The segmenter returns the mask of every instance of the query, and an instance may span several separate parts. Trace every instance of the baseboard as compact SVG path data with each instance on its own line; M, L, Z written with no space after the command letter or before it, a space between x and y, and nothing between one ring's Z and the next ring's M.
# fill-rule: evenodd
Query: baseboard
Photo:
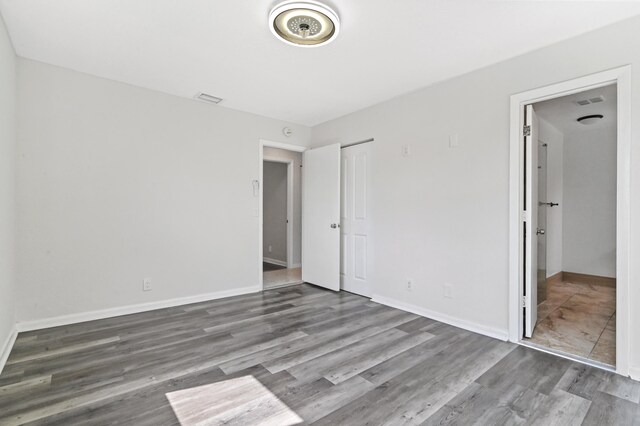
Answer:
M636 381L640 381L640 367L629 367L629 370L628 370L630 378Z
M275 259L264 257L263 258L263 262L277 265L287 267L287 263L288 262Z
M371 301L412 313L473 332L484 335L504 341L508 341L508 330L503 330L491 327L481 325L444 314L426 309L421 307L374 294Z
M616 288L616 280L615 278L600 276L579 273L562 271L562 280L566 282L578 283L579 284L598 285Z
M252 286L236 289L228 290L205 294L171 299L160 301L126 306L73 314L42 319L18 322L16 326L18 332L30 331L96 320L144 312L159 309L219 299L263 291L260 286Z
M296 264L291 264L293 265L289 268L295 269L293 268L301 268L302 266L302 264L300 263L294 263Z
M4 367L7 361L9 356L17 337L18 333L16 326L13 326L9 334L5 340L1 348L0 357L0 373L2 373Z
M563 280L563 272L561 271L547 278L547 284L558 284L562 282Z

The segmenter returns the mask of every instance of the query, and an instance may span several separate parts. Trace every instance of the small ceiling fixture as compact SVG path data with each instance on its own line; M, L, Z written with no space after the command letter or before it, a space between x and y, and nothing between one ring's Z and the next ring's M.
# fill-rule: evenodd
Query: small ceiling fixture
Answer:
M330 8L316 1L285 1L272 9L269 16L270 29L275 36L286 43L301 47L314 47L327 44L337 37L340 27L340 22L336 13Z
M584 125L589 125L597 123L597 122L603 118L603 115L599 114L594 114L596 115L589 115L580 117L576 120L580 123Z

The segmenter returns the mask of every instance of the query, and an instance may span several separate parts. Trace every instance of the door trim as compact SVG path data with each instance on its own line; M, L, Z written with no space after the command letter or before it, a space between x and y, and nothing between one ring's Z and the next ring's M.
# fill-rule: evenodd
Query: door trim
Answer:
M263 221L263 174L264 152L264 147L268 147L282 149L297 152L305 152L308 148L303 146L290 144L262 139L258 140L258 155L259 159L258 170L258 180L259 184L258 195L258 208L257 212L258 218L258 244L257 281L261 290L264 290L263 273ZM292 245L287 239L288 246L287 251L288 263L291 259L289 251ZM292 233L292 228L288 227L288 238ZM288 172L288 186L292 181ZM291 218L290 210L288 205L288 214ZM288 203L290 198L292 197L288 197ZM290 220L289 226L292 221Z
M510 101L510 167L509 190L510 194L509 209L509 340L518 343L523 335L523 312L521 308L521 296L523 292L524 278L522 221L520 208L525 194L523 182L524 160L523 145L524 105L560 97L616 83L618 97L617 104L617 161L616 278L617 282L616 297L617 322L616 327L616 372L624 376L629 376L630 320L629 282L630 182L631 110L631 65L621 67L562 82L512 95Z
M293 212L293 160L289 159L284 159L276 157L263 156L263 162L271 162L285 164L287 165L287 196L286 207L287 213L286 240L287 244L286 257L286 264L287 268L293 268L293 222L294 224ZM263 212L261 209L260 211L261 215Z

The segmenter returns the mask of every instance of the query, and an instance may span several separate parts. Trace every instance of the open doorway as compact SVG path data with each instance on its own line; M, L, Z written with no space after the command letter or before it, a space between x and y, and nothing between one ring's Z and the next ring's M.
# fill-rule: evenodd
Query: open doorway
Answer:
M301 179L302 153L273 147L263 147L263 173L262 244L263 260L262 258L263 288L268 289L302 283L301 262Z
M532 127L527 143L533 143L530 153L534 157L525 163L532 166L532 186L538 189L531 199L537 208L537 226L532 236L536 241L537 281L536 304L531 307L537 311L531 334L525 333L529 342L553 350L567 353L610 366L615 366L616 340L616 271L617 85L614 84L531 104L527 109Z
M630 68L626 66L511 95L510 210L510 301L509 340L629 376L629 279L630 183Z

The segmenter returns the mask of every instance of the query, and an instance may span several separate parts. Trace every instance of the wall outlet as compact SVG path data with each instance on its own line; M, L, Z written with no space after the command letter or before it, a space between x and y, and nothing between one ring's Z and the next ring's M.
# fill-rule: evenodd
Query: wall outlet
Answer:
M411 279L407 279L406 284L406 290L408 291L412 291L413 285L413 280Z
M143 291L151 291L152 289L151 278L145 278L143 281Z
M411 155L411 150L410 145L403 145L402 148L402 155L405 157L407 157Z
M271 253L272 253L272 245L269 245L268 248L268 252Z
M444 284L443 287L443 294L445 298L453 299L452 292L452 288L451 284Z

